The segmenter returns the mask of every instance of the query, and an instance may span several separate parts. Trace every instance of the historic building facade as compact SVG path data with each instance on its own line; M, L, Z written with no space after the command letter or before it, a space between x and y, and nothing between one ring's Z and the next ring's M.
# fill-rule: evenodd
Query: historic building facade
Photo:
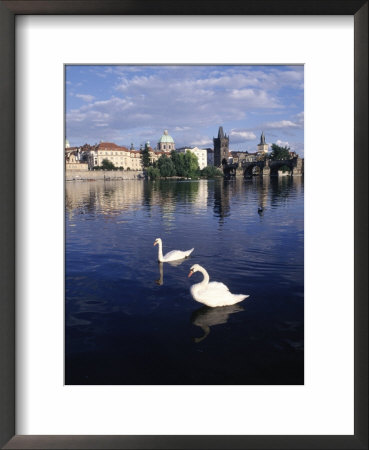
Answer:
M218 132L218 136L217 138L213 138L214 148L214 166L219 167L221 166L224 159L228 162L229 156L229 136L228 136L224 133L223 128L224 127L220 126Z
M94 149L89 152L88 165L90 170L97 166L101 166L104 159L105 159L111 162L117 167L121 167L125 170L142 170L141 157L141 152L138 150L129 150L128 148L119 146L114 143L104 142L100 142Z

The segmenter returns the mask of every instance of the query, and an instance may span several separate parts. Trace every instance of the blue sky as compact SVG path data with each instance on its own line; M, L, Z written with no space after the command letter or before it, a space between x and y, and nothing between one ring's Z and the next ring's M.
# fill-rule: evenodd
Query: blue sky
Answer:
M263 130L268 144L276 143L289 146L303 157L304 149L304 66L291 65L287 66L208 65L151 66L143 65L119 66L67 65L66 70L66 137L73 147L86 143L93 144L102 140L129 147L132 142L137 149L148 140L154 148L166 128L174 139L177 147L186 146L213 147L212 138L216 136L220 125L230 136L230 150L255 151Z

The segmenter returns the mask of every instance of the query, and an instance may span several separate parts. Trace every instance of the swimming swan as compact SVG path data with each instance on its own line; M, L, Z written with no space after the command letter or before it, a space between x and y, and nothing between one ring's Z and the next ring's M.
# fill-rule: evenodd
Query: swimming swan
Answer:
M169 252L164 256L163 257L162 248L162 240L158 237L154 242L154 246L158 244L158 261L161 262L169 262L178 260L183 259L189 257L192 252L193 252L194 248L191 249L187 251L174 250L170 252Z
M246 299L250 295L236 294L232 294L229 290L227 286L222 283L216 282L209 282L209 276L206 270L202 266L195 264L190 269L188 277L191 277L195 272L199 271L205 276L202 282L192 285L190 289L191 294L194 299L199 302L211 307L218 307L236 304Z

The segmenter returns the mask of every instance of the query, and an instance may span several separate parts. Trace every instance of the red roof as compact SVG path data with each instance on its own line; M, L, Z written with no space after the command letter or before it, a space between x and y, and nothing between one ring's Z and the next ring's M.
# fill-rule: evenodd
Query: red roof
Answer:
M97 147L97 150L108 150L125 151L129 151L128 148L119 146L114 143L105 142L101 142Z

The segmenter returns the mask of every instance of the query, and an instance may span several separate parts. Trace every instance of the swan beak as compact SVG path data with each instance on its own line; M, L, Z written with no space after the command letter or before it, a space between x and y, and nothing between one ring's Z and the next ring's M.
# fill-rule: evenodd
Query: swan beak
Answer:
M157 244L157 242L153 242L155 243L152 245L156 246Z
M191 270L188 275L188 277L191 277L192 276L194 272Z

